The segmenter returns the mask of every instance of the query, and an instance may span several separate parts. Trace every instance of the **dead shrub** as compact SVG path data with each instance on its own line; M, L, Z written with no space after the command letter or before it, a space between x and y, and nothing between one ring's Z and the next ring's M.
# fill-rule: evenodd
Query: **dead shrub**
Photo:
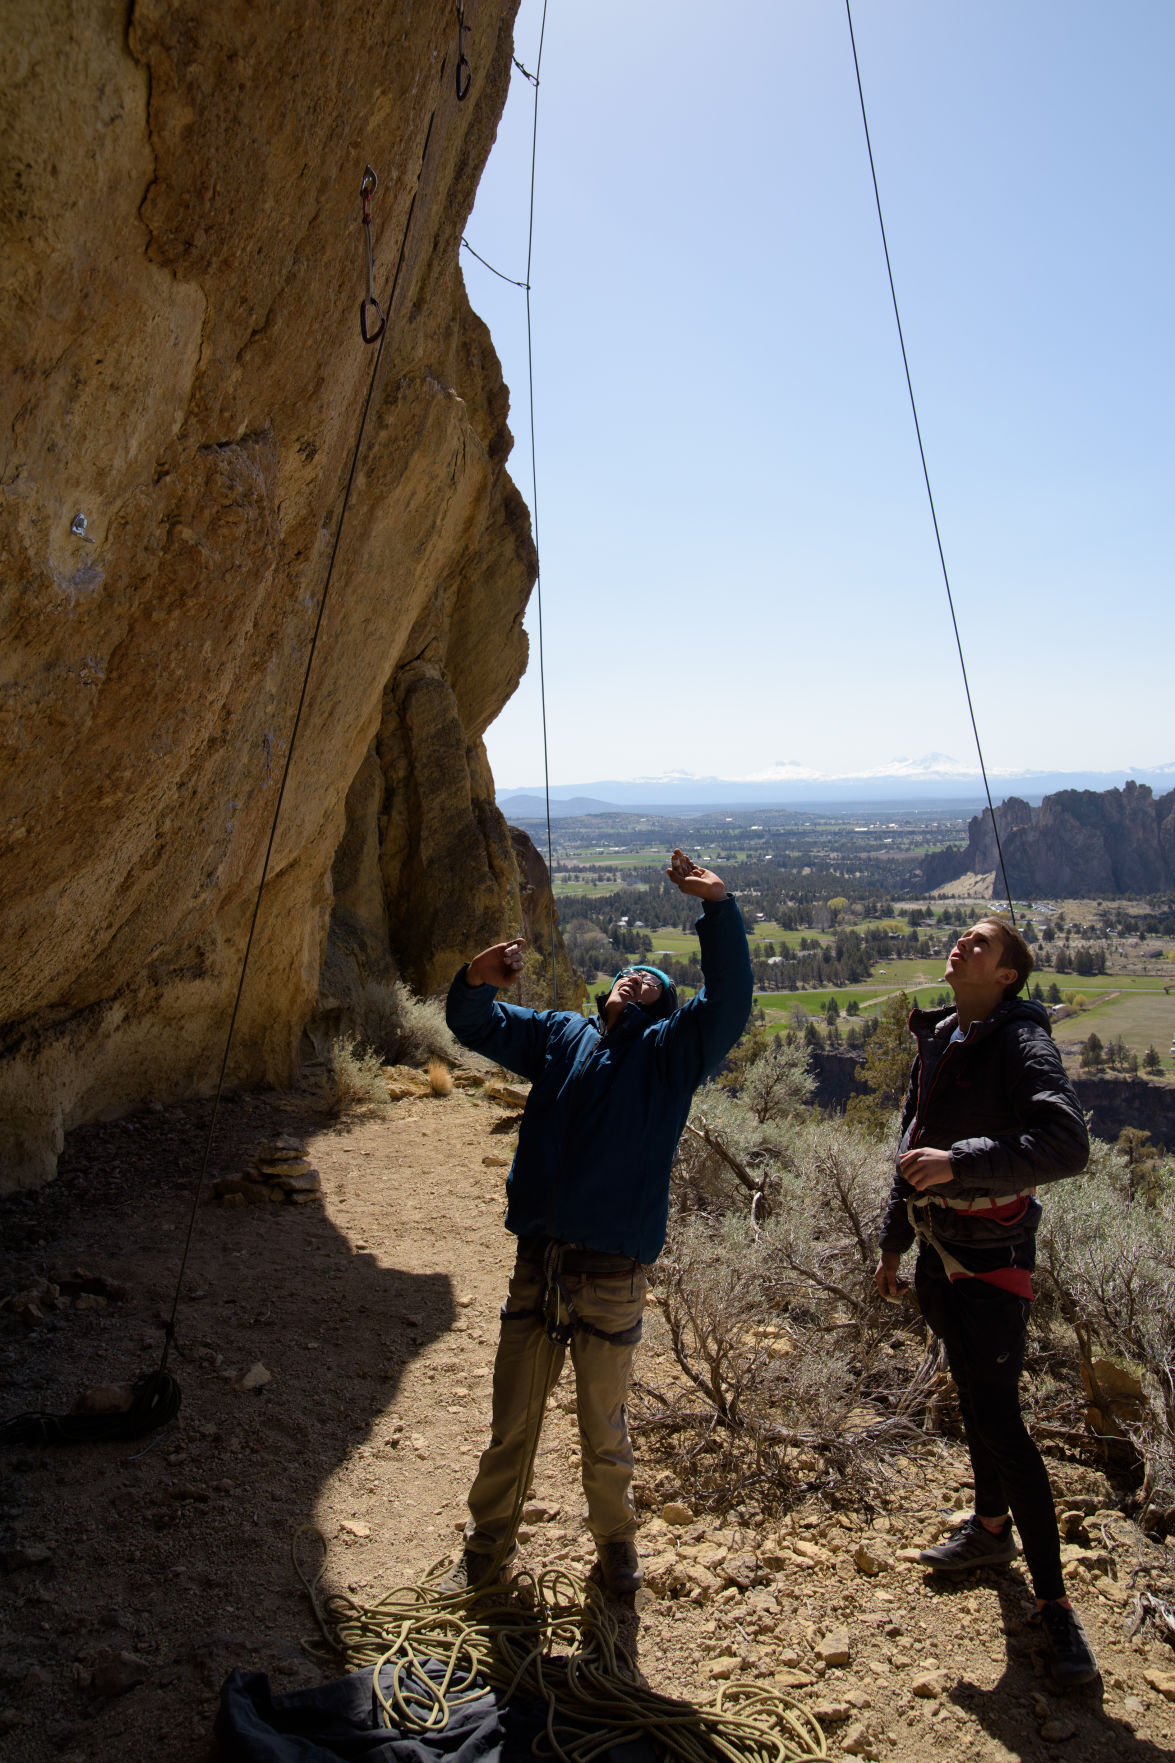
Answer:
M940 1347L927 1335L915 1305L887 1306L873 1291L880 1219L891 1183L893 1123L886 1144L843 1119L761 1119L737 1097L712 1086L701 1092L676 1164L670 1234L655 1286L672 1341L677 1373L657 1387L645 1382L635 1420L700 1509L730 1501L750 1485L767 1504L810 1486L866 1500L888 1475L887 1462L932 1430L959 1429ZM1038 1245L1038 1298L1022 1387L1025 1410L1039 1438L1134 1471L1138 1514L1158 1530L1175 1531L1175 1212L1175 1175L1165 1162L1141 1185L1120 1151L1095 1141L1087 1173L1047 1187Z
M1086 1420L1085 1403L1089 1391L1090 1415L1107 1455L1121 1458L1120 1441L1128 1440L1142 1469L1139 1510L1163 1529L1175 1529L1175 1318L1170 1301L1175 1282L1175 1225L1170 1174L1141 1190L1125 1157L1113 1147L1094 1140L1090 1164L1083 1176L1049 1187L1037 1246L1046 1322L1063 1323L1075 1344L1080 1376L1069 1379L1068 1425L1075 1434ZM1142 1403L1117 1400L1098 1364L1107 1360L1141 1385Z

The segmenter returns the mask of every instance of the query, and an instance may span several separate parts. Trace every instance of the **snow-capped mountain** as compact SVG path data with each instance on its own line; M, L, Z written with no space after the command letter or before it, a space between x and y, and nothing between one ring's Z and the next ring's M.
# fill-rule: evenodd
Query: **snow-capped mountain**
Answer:
M949 803L958 810L982 805L983 783L977 766L934 751L916 758L900 756L850 775L828 775L792 760L781 760L738 779L698 776L680 770L634 779L551 784L551 803L576 803L573 813L693 808L840 805L871 802ZM1127 767L1098 773L992 768L988 776L997 800L1016 794L1038 804L1043 795L1066 789L1101 791L1123 785L1129 778L1165 793L1175 782L1175 761L1144 767ZM521 819L530 816L545 793L541 784L498 789L498 804Z

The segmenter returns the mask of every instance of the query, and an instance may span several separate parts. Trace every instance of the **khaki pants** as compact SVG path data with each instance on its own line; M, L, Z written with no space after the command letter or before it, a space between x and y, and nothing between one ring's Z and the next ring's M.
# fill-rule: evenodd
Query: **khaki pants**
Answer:
M541 1309L545 1281L541 1265L518 1256L504 1307L494 1370L491 1443L483 1454L469 1497L470 1518L465 1530L466 1547L491 1554L508 1534L533 1428L541 1425L544 1397L562 1367L565 1349L549 1341L541 1315L520 1315ZM590 1530L597 1544L631 1537L638 1528L632 1491L633 1455L627 1424L626 1398L636 1343L618 1344L575 1328L569 1344L575 1379L583 1480ZM562 1278L577 1315L607 1335L627 1331L643 1319L647 1280L639 1265L619 1276L565 1272Z

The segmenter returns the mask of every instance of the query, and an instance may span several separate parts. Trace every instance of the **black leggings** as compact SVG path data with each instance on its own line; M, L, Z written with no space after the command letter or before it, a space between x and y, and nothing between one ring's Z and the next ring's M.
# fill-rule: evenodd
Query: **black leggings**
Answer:
M923 1247L915 1270L915 1290L925 1321L943 1342L955 1382L974 1475L976 1513L998 1518L1011 1508L1036 1596L1044 1600L1065 1597L1055 1510L1045 1465L1022 1419L1018 1387L1023 1361L1030 1302L985 1281L971 1278L949 1281L937 1252Z

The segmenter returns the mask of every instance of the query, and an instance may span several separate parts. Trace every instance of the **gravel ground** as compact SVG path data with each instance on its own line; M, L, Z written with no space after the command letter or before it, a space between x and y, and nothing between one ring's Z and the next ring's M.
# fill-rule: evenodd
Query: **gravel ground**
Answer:
M128 1444L0 1451L0 1736L12 1763L196 1763L215 1754L210 1733L221 1681L233 1666L265 1670L280 1691L318 1682L322 1674L300 1645L314 1625L290 1556L297 1527L314 1524L327 1541L326 1585L374 1596L456 1551L468 1483L487 1434L489 1378L512 1242L501 1228L509 1110L473 1091L444 1098L407 1098L371 1117L337 1123L283 1098L239 1096L222 1106L212 1175L230 1173L281 1132L306 1140L325 1195L313 1205L199 1207L172 1365L184 1391L180 1414L160 1435ZM665 1693L704 1698L730 1676L777 1683L823 1714L831 1754L903 1758L1130 1760L1170 1757L1175 1726L1175 1654L1148 1629L1129 1635L1137 1586L1170 1596L1172 1560L1116 1512L1111 1487L1089 1466L1051 1461L1060 1506L1086 1511L1068 1548L1074 1596L1103 1665L1103 1686L1065 1696L1053 1690L1024 1619L1031 1605L1018 1568L939 1586L901 1552L922 1545L967 1504L967 1460L954 1444L935 1444L903 1471L889 1510L868 1518L809 1505L769 1523L754 1509L696 1517L661 1505L671 1488L646 1456L638 1463L649 1586L624 1624L648 1681ZM101 1276L112 1296L66 1295L39 1320L0 1308L6 1412L67 1409L86 1386L130 1380L157 1362L208 1116L207 1104L187 1104L73 1132L54 1185L1 1202L0 1299L46 1277ZM522 1548L531 1564L591 1565L578 1484L572 1388L565 1378L551 1398ZM661 1383L672 1372L659 1313L651 1307L644 1347Z

